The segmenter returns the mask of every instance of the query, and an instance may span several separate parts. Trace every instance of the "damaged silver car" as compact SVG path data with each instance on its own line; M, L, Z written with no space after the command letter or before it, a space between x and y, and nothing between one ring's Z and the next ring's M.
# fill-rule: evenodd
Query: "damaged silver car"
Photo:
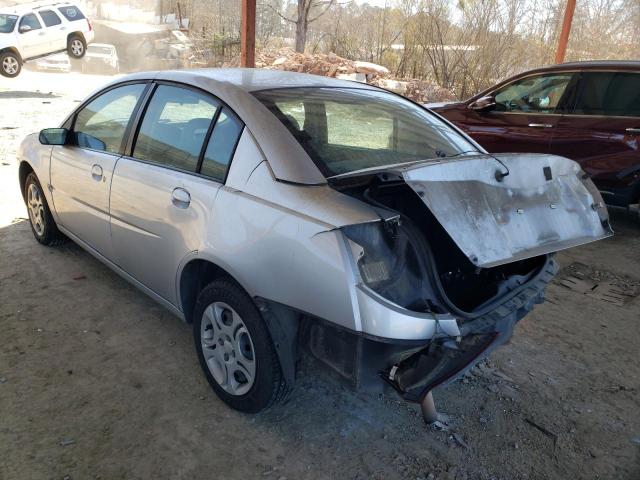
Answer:
M294 73L241 69L143 73L126 76L89 97L58 127L26 137L19 150L20 182L35 239L48 246L70 238L193 326L196 351L208 381L222 401L243 412L257 412L286 397L294 384L297 360L303 347L358 389L393 389L408 401L422 403L426 417L433 417L432 389L453 379L510 337L516 323L544 298L544 289L557 271L552 253L612 235L602 198L576 162L550 155L491 155L446 120L398 95L367 85Z

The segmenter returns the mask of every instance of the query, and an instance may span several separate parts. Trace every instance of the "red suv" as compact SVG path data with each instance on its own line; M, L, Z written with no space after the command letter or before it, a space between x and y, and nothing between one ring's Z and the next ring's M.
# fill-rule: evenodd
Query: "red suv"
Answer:
M599 61L561 64L529 71L506 80L464 102L426 105L461 128L490 152L530 152L555 154L578 161L600 190L606 203L639 211L640 195L640 61Z

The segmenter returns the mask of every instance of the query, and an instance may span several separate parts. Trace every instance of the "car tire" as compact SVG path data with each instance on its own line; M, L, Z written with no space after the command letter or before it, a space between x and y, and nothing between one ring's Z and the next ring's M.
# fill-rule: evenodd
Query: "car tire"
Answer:
M199 293L194 310L193 328L196 351L202 368L209 383L219 398L232 408L245 413L257 413L283 400L289 393L289 389L284 379L276 351L267 327L258 309L251 298L241 287L231 280L220 279L212 282Z
M3 76L11 78L17 77L21 73L22 63L20 57L16 54L10 51L7 51L0 54L0 72Z
M44 193L35 173L31 172L26 179L24 187L24 197L28 212L31 228L34 236L39 243L48 246L53 246L61 244L65 242L66 238L58 229L47 203Z
M86 47L87 47L85 39L81 35L75 34L68 38L67 48L67 52L70 58L75 59L79 59L83 58L86 52Z

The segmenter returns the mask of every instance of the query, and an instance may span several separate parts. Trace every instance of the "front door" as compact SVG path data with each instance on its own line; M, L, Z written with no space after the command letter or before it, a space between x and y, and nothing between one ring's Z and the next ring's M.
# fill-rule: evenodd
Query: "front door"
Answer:
M146 86L142 83L122 86L109 90L92 100L76 114L70 145L53 147L51 161L51 181L53 201L59 224L109 259L113 259L109 221L109 199L112 177L115 166L122 153L123 141L133 112Z
M492 153L507 152L548 153L553 130L561 119L558 112L573 80L573 73L550 73L521 78L501 88L493 93L496 104L495 110L487 111L476 111L468 108L463 129L487 150Z
M202 166L206 153L203 146L210 135L212 122L222 117L220 102L213 97L197 90L160 83L156 88L141 120L131 156L120 159L116 167L111 192L111 229L116 263L128 273L169 302L177 306L176 277L181 261L190 253L200 249L205 238L214 201L224 177L211 175Z
M585 71L580 76L577 99L574 106L562 118L554 132L549 152L578 161L586 172L589 173L603 195L604 200L609 204L623 206L637 202L640 191L640 73L630 72L605 72Z
M22 56L26 59L49 53L50 51L49 39L46 32L37 16L33 13L28 13L21 17L18 27L18 39L20 46Z

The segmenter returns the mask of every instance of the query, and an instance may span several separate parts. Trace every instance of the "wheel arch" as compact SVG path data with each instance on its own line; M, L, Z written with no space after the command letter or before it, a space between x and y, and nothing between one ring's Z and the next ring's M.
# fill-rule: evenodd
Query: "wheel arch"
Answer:
M82 39L85 43L86 45L86 39L82 31L72 31L74 32L70 32L67 36L67 45L72 37L77 36L81 37Z
M24 60L21 55L17 48L13 47L6 47L1 49L0 50L0 54L7 52L10 52L15 54L18 58L21 64L23 64Z
M19 182L21 193L24 201L25 197L25 189L24 189L26 181L28 175L33 172L35 175L35 171L29 162L24 160L20 162L19 169ZM37 178L37 173L36 176Z
M224 278L233 282L239 286L251 296L247 289L235 276L231 274L228 268L222 267L219 263L209 258L197 256L188 256L178 274L177 282L179 306L183 313L186 322L190 324L193 322L192 315L199 292L210 283L215 280L220 278Z

